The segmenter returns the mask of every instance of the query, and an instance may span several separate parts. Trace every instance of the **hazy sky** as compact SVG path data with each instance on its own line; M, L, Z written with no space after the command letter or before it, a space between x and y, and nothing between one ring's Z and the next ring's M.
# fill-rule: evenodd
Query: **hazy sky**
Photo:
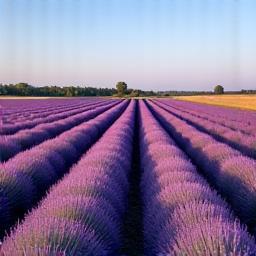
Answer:
M123 80L127 82L129 87L136 88L160 90L207 90L220 83L227 89L232 90L244 88L251 89L256 89L256 0L0 0L0 82L7 83L23 81L36 85L88 85L113 87L118 80Z

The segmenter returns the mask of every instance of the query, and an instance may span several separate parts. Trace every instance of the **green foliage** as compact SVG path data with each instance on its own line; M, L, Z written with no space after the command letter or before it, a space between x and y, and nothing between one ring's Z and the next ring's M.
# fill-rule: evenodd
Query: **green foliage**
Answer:
M116 84L116 88L117 90L118 96L124 96L127 90L127 84L124 82L119 82Z
M65 97L69 97L98 96L113 96L118 92L117 96L122 97L126 95L129 97L147 97L158 96L162 97L169 96L202 95L208 95L213 94L213 92L205 91L160 91L156 92L152 91L145 91L137 89L128 89L127 84L123 82L119 82L116 86L120 89L119 92L113 88L102 88L70 86L65 87L51 86L38 87L34 87L26 83L11 84L5 85L0 83L0 95L21 96L42 96ZM243 89L240 91L229 91L228 94L256 94L256 90L247 90ZM224 93L224 88L219 85L214 88L222 87L219 92L219 89L214 89L214 93L219 94Z
M80 97L85 96L111 96L116 93L116 89L105 88L83 87L76 87L72 86L64 87L50 86L38 87L34 87L25 83L19 83L15 85L11 84L7 85L4 85L0 84L0 95L23 96L52 96L59 97L57 96L68 97L72 97L76 96Z
M217 94L224 94L224 87L220 85L218 85L214 87L214 93Z
M132 90L130 94L131 97L139 97L140 95L140 91L138 90Z

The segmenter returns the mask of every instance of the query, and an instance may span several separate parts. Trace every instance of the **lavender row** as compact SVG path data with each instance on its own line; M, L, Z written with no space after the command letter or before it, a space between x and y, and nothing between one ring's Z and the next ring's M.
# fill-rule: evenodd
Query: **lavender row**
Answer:
M44 114L49 112L52 111L60 110L66 107L69 108L81 105L83 104L80 102L76 102L72 104L74 102L70 101L65 101L66 104L62 104L60 105L59 106L58 101L52 101L52 104L47 105L43 105L45 106L40 108L42 100L41 102L40 100L36 102L38 104L35 104L35 102L31 105L27 103L25 106L18 100L15 105L15 107L11 109L12 108L5 107L5 110L4 115L6 119L7 123L13 119L20 120L18 119L29 118L35 116L39 114Z
M27 99L9 99L1 100L1 104L4 109L4 114L6 117L10 116L17 116L31 114L35 114L50 110L51 109L52 110L65 107L66 106L72 106L78 105L87 101L87 102L91 102L95 99L89 99L83 100L85 99L31 99L25 100Z
M143 102L140 102L140 116L141 124L140 128L141 148L142 156L141 163L143 175L142 177L141 188L143 192L144 216L145 255L214 255L249 255L256 252L256 246L252 238L233 216L226 203L219 197L217 193L210 188L206 181L201 178L196 169L183 152L182 152L154 118Z
M51 122L65 118L72 115L80 113L85 108L96 105L99 103L104 102L100 100L97 101L87 101L87 102L76 109L64 112L60 111L60 113L53 111L53 113L45 117L44 118L44 114L40 115L39 113L39 117L35 118L31 120L25 120L22 122L16 122L14 119L14 124L5 124L4 122L2 128L1 126L0 134L13 134L20 130L32 128L39 124L45 123L47 122Z
M40 124L53 122L54 121L61 120L61 119L69 117L69 116L81 113L88 108L88 107L93 108L93 106L100 104L98 103L105 104L103 103L105 102L101 103L101 100L100 102L96 102L90 103L85 106L78 109L73 110L63 113L51 115L49 117L43 118L38 118L32 121L27 121L12 125L4 125L1 127L0 134L4 135L6 134L8 135L13 134L23 129L30 129Z
M133 101L124 113L107 131L103 136L85 155L63 180L53 187L47 196L42 202L39 207L26 217L24 222L17 227L5 240L2 245L2 253L7 256L17 255L87 255L94 256L103 255L118 255L118 250L121 245L121 225L127 202L127 195L129 188L128 178L131 168L133 135L135 114L135 102Z
M73 110L78 109L87 105L88 106L95 103L100 102L108 101L109 99L99 99L94 98L96 99L89 99L77 101L68 99L69 100L65 100L65 104L59 105L58 103L59 99L57 100L51 100L53 101L49 107L48 108L38 109L34 106L35 109L23 110L23 112L16 110L17 111L10 115L4 116L5 120L5 122L14 123L22 122L36 119L37 118L45 118L51 116L55 114L59 114L64 112ZM40 105L40 100L36 102ZM71 103L74 101L73 105Z
M196 105L196 108L201 108L199 109L204 111L202 112L208 113L212 114L211 115L220 117L225 118L229 120L235 121L243 123L243 122L248 123L255 123L256 121L256 115L255 111L244 110L240 109L229 108L218 106L204 104L200 104L192 102L187 102L187 105L190 107ZM249 117L249 121L248 119Z
M8 124L16 124L22 122L34 120L38 118L45 118L51 116L55 114L59 114L64 112L73 110L78 109L87 105L92 104L95 102L93 101L85 101L85 102L78 104L67 104L63 106L60 107L56 106L52 106L44 110L30 111L25 111L22 113L16 113L12 115L4 116L4 120L3 121L5 125Z
M172 106L168 106L158 101L153 101L157 104L166 110L171 112L171 113L176 115L186 121L200 130L214 136L218 140L227 144L242 152L250 157L256 158L256 137L251 135L246 134L239 131L234 131L233 129L229 128L217 123L212 122L190 114L182 112L182 111L174 109ZM255 131L255 126L254 129Z
M244 156L238 151L223 143L220 143L210 136L197 130L197 129L176 117L153 103L149 103L151 108L168 131L172 134L187 153L202 170L202 171L208 179L217 189L223 196L225 196L241 220L251 228L255 227L256 213L256 161L250 158Z
M185 104L188 102L182 101L182 102L175 100L159 100L159 102L163 103L172 108L180 111L187 114L204 119L205 120L218 124L235 131L238 131L247 135L251 135L254 136L256 135L253 123L253 119L249 114L252 112L244 111L245 120L242 121L230 120L228 116L225 118L219 115L218 116L218 111L222 110L217 108L217 114L213 115L215 110L211 109L213 111L205 112L205 111L204 107L199 104Z
M43 123L43 119L51 121L51 118L53 118L53 121L57 120L55 116L59 114L61 119L61 115L65 109L72 114L72 111L75 111L80 108L89 106L94 104L98 102L96 101L87 101L83 104L76 104L76 108L72 109L71 107L70 111L68 106L62 106L62 107L61 111L57 106L56 109L49 108L47 111L52 111L47 115L45 117L45 110L37 110L39 111L35 113L37 114L32 114L28 111L24 111L24 113L20 113L17 111L18 112L10 117L3 116L3 127L1 127L1 134L12 134L18 131L23 128L24 125L26 129L27 128L31 128L38 124L36 122ZM39 103L37 104L40 104L40 100ZM69 105L68 102L67 105Z
M188 112L187 113L195 115L199 117L204 118L210 121L216 122L234 130L240 130L241 132L256 136L256 132L255 128L256 124L256 116L255 112L243 110L226 109L226 108L200 104L189 102L173 100L160 100L165 103L180 110Z
M81 156L107 129L121 114L128 105L128 100L123 102L101 114L95 118L72 129L51 140L49 140L29 150L23 152L17 155L4 164L0 165L0 200L1 204L0 211L0 230L3 231L8 228L14 221L36 203L51 185L57 180L66 172L72 164L79 160Z
M6 161L22 151L30 148L56 136L76 126L93 118L102 113L108 109L119 103L121 101L117 101L111 102L106 103L99 103L96 105L90 106L83 108L84 112L70 116L60 120L54 121L50 123L46 123L40 124L30 129L25 129L18 132L12 135L0 136L0 162Z

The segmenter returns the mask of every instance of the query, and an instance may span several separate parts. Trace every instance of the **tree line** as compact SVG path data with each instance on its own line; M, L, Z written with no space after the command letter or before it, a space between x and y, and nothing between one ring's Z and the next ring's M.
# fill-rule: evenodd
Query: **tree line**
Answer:
M76 97L89 96L111 96L116 93L116 89L112 88L106 88L84 87L79 87L71 86L63 87L53 86L35 87L30 85L26 83L19 83L17 84L12 84L4 85L0 84L0 95L21 96L44 96L69 97L73 97L78 96Z
M107 96L130 97L150 97L183 96L201 95L222 94L225 92L223 87L219 85L215 86L213 91L177 91L173 90L167 91L146 91L138 89L132 89L128 88L126 82L119 82L116 84L116 88L101 88L89 87L67 86L65 87L51 86L35 87L27 83L9 84L0 84L0 95L15 96L40 96L63 97L72 97L95 96ZM232 94L256 94L256 90L244 90L239 91L230 91L224 93Z

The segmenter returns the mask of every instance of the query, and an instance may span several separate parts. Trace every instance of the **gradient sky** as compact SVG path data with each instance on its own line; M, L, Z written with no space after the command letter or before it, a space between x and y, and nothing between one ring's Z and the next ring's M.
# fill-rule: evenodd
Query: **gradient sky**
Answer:
M256 90L256 0L251 0L0 0L0 82L5 83L28 82L35 85L85 85L114 87L117 81L122 80L127 82L129 87L151 90L211 90L215 84L221 84L228 90L234 90L244 88Z

